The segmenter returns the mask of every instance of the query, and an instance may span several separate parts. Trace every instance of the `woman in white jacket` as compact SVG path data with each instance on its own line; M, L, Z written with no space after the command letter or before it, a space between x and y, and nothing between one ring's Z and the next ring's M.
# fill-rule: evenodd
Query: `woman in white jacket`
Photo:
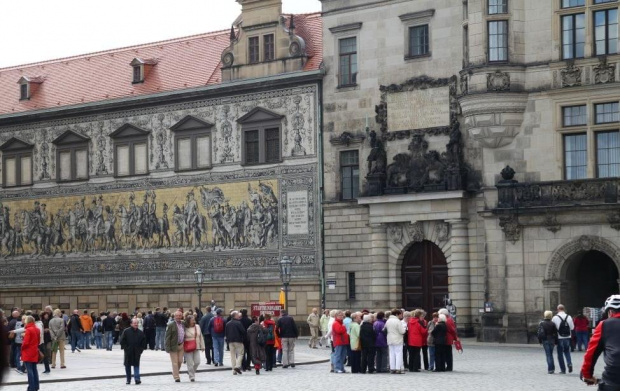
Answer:
M389 359L390 373L395 374L404 374L403 359L403 350L404 336L406 329L401 321L403 316L402 311L398 309L394 309L386 323L384 329L387 333L387 340L389 351Z

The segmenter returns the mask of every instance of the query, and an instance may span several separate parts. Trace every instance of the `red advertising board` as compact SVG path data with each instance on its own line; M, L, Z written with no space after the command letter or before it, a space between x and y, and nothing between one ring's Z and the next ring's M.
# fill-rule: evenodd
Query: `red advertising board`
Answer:
M266 302L268 303L263 303L251 304L251 316L258 316L266 314L269 314L275 317L279 317L283 306L277 302Z

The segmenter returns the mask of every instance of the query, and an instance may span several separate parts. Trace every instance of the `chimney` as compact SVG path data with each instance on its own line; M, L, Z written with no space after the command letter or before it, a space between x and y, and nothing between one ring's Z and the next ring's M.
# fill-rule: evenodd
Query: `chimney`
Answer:
M282 11L282 0L235 0L242 5L242 15L243 25L247 27L250 26L279 21Z

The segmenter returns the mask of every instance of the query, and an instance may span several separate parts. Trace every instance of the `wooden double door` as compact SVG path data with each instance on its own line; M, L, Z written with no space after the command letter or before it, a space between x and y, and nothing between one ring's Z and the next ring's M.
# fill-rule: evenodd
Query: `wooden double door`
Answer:
M405 255L402 266L402 299L403 305L406 310L410 310L418 308L424 309L430 318L431 314L444 306L444 298L449 294L448 279L448 269L446 259L441 249L436 245L429 241L422 241L413 245Z

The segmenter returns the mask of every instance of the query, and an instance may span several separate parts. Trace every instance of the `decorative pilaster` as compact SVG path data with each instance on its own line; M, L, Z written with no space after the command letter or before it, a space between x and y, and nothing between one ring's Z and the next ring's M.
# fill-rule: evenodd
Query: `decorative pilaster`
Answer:
M389 308L394 305L396 294L394 293L396 289L394 285L396 280L400 287L400 278L397 278L394 265L389 264L388 253L388 235L386 225L380 224L374 224L370 226L372 231L371 235L372 247L370 252L372 259L370 274L370 279L374 282L370 288L370 295L372 303L379 303L378 307L383 306Z
M471 320L470 280L469 241L467 220L449 220L451 228L451 234L450 238L451 244L451 252L450 263L448 264L449 282L449 291L453 304L457 306L458 311L457 315L458 319L459 327L468 328L472 327Z

